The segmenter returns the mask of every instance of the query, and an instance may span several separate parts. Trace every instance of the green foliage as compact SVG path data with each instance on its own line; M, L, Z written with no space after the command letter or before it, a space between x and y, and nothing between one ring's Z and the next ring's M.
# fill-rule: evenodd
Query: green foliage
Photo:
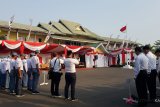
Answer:
M0 40L6 40L6 36L4 35L2 36L0 36Z

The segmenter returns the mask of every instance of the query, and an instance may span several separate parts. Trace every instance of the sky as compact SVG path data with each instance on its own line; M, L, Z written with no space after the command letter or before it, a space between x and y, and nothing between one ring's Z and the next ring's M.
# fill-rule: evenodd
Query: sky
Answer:
M29 24L29 19L32 19L35 26L40 22L48 23L50 21L58 21L59 19L63 19L72 21L80 23L81 25L86 27L97 34L101 36L107 36L114 35L111 37L117 37L117 35L120 35L120 38L124 39L126 36L126 34L120 32L120 28L126 25L127 25L127 35L127 39L131 39L132 41L136 41L143 44L147 44L149 43L153 44L156 40L160 39L160 4L160 0L1 0L0 5L0 20L9 21L10 17L14 15L15 15L15 22L26 24Z

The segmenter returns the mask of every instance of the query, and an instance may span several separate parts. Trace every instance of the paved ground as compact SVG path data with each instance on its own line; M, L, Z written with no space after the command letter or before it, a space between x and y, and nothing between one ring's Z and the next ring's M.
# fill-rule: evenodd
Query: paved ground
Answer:
M122 99L124 97L128 97L128 86L126 82L126 79L133 77L133 75L132 70L126 70L119 68L97 68L99 69L83 70L78 70L77 76L78 76L76 89L77 87L77 98L80 100L77 102L64 101L64 99L60 99L50 98L49 89L50 91L50 84L47 86L39 86L39 87L41 94L39 95L31 95L30 93L26 92L25 93L26 96L22 98L17 98L14 96L7 95L9 94L5 92L0 92L0 107L98 107L136 107L136 105L129 105L125 103ZM60 87L60 91L63 96L64 82L64 74L63 76ZM156 103L158 104L150 104L146 107L159 107L160 103ZM132 93L136 95L134 83L133 79L132 82ZM160 90L158 90L158 94L160 95Z

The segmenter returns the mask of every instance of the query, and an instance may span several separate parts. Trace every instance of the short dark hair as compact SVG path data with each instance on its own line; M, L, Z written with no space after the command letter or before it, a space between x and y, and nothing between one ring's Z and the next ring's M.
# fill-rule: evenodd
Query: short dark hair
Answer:
M52 55L52 57L56 57L57 53L53 52Z
M69 56L74 53L70 50L67 51L67 56Z
M150 45L145 45L143 48L143 50L151 50L151 49Z
M135 52L142 52L142 48L138 46L138 47L135 48Z

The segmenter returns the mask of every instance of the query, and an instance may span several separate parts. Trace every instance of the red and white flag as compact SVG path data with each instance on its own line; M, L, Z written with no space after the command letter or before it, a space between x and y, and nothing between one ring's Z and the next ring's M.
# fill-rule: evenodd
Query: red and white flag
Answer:
M126 33L127 29L127 26L123 26L120 30L121 32Z

